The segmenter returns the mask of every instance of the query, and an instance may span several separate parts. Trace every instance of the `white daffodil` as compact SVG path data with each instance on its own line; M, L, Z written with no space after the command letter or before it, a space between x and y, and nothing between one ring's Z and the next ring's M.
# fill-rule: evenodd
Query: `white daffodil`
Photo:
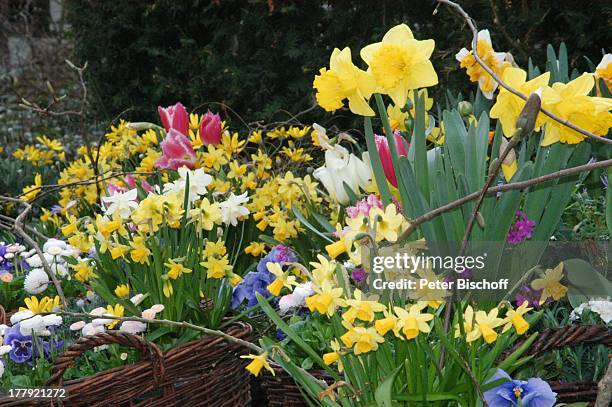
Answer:
M200 196L206 195L207 191L207 186L213 181L213 177L205 173L203 169L190 170L188 167L182 167L178 169L179 178L171 183L166 183L163 189L163 193L167 195L176 192L182 192L185 190L187 183L187 178L189 181L189 195L188 199L190 203L195 200Z
M137 189L135 188L125 192L116 191L110 196L101 198L105 206L105 214L110 217L116 213L123 219L128 219L130 216L132 211L138 207L137 198Z
M313 174L325 187L333 200L345 205L349 203L349 197L344 186L345 183L352 190L357 194L360 189L365 189L372 179L372 171L369 165L370 162L368 153L364 153L361 160L356 156L340 145L336 144L335 146L326 149L325 158L325 165L315 170Z
M238 218L246 216L251 212L245 207L241 204L247 203L249 199L245 191L242 195L235 195L231 193L230 197L225 201L219 204L221 211L222 218L222 222L226 224L231 224L236 227Z

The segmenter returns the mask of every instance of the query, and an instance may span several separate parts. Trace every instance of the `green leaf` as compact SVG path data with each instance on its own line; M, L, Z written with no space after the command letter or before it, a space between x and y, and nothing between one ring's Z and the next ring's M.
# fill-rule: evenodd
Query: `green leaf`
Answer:
M300 222L300 223L306 227L314 233L332 244L334 241L314 227L305 217L296 205L292 205L292 210L295 216Z
M396 377L400 370L403 366L400 365L376 388L374 396L378 407L393 407L392 396L392 391L394 382Z
M538 335L538 332L535 332L517 349L498 365L498 368L508 372L510 371L510 369L522 355L531 345Z

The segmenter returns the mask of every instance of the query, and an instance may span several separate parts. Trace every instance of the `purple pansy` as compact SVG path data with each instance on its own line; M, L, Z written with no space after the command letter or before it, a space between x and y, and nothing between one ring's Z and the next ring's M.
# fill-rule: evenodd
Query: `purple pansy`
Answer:
M502 370L498 369L494 376L488 381L491 382L503 379L509 380L489 390L484 393L484 399L489 407L514 407L520 405L523 407L552 407L555 405L557 393L553 392L549 384L540 378L531 378L526 381L520 380L512 380L510 376Z
M267 270L267 262L280 263L289 263L297 261L297 256L293 250L286 246L279 244L272 249L266 256L259 261L256 272L250 272L246 274L242 282L235 287L233 293L231 303L232 308L238 308L247 299L247 307L250 308L257 304L256 294L258 293L266 298L270 297L271 293L267 290L267 286L275 280L275 276Z

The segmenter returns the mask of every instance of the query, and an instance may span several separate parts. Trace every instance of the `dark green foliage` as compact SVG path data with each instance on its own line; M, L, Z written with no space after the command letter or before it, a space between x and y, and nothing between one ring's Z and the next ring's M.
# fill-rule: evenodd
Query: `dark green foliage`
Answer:
M77 50L81 59L89 62L89 82L99 118L107 120L128 108L127 117L138 120L154 118L156 105L167 105L180 100L191 108L228 110L214 102L221 102L231 107L246 120L283 120L313 105L312 79L320 67L326 66L333 47L351 46L354 61L363 67L357 52L363 45L378 40L387 29L400 22L408 23L418 39L433 38L437 41L433 60L444 88L459 91L473 90L464 73L459 70L453 55L462 47L469 44L471 35L460 18L444 5L434 14L435 2L428 0L398 1L287 1L247 0L189 1L159 0L139 1L119 0L103 2L91 0L67 0ZM612 5L599 1L546 0L540 1L481 0L461 2L482 28L490 29L496 50L511 51L520 66L527 67L529 55L537 65L546 60L546 43L558 44L564 41L571 52L570 66L587 71L585 56L598 63L604 47L611 43L608 22L612 13ZM330 117L317 108L299 119L324 121Z

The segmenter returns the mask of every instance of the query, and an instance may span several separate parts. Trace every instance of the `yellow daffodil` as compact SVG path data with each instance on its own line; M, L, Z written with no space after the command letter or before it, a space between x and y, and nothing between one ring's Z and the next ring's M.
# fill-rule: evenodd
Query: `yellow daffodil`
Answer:
M394 242L397 240L399 233L406 223L406 221L403 215L397 213L395 204L391 203L385 208L384 212L381 208L375 207L372 208L369 215L373 225L376 223L376 241L386 240L390 242Z
M62 234L65 236L69 236L78 231L78 223L77 218L73 215L69 215L67 218L68 222L69 223L61 227Z
M513 94L505 89L501 89L497 97L496 102L491 109L490 114L491 118L497 118L501 122L503 131L506 137L511 137L514 133L516 129L516 121L525 104L524 100ZM518 68L509 67L503 71L502 79L510 86L526 95L529 95L537 91L546 89L551 73L547 72L529 81L526 81L527 76L526 72ZM539 131L546 118L540 113L536 122L535 130ZM548 107L543 100L542 107Z
M340 358L341 354L340 343L335 339L331 339L330 346L333 352L326 353L322 356L323 360L326 365L330 365L337 362L338 364L338 368L339 372L343 372L343 366L342 362Z
M346 305L350 308L345 312L343 313L342 318L352 324L356 318L357 319L367 322L373 322L375 315L375 313L384 311L387 308L382 304L376 301L368 300L363 299L363 295L360 289L355 289L353 294L355 299L349 299L345 301Z
M115 306L108 305L106 310L107 314L118 317L123 317L125 309L123 305L119 304L115 304ZM107 324L108 329L113 329L119 322L119 320L113 320L113 321Z
M325 281L333 281L337 265L337 263L333 260L329 260L321 254L317 254L317 258L320 262L312 262L308 263L312 266L312 272L313 278L317 284L321 285Z
M567 287L560 283L560 282L563 277L563 263L561 262L553 269L548 269L541 278L535 279L531 282L531 287L535 290L542 290L540 301L540 303L544 303L549 297L556 301L564 297L567 292Z
M395 314L397 315L397 323L394 331L398 336L400 332L408 339L413 339L417 337L421 331L423 333L430 333L430 328L427 322L433 320L433 315L428 313L420 313L427 306L427 302L418 302L410 307L408 310L400 307L394 307Z
M132 241L130 243L131 249L130 254L131 260L137 263L144 264L149 264L149 257L151 253L149 249L145 246L145 236L138 235L133 237Z
M378 333L383 336L388 332L396 329L398 321L397 317L393 313L390 305L389 308L385 308L383 311L384 317L375 321L375 328Z
M344 300L341 298L343 293L342 288L333 288L331 281L325 281L318 287L314 287L315 294L305 299L305 303L311 312L317 310L320 314L324 314L330 317L335 313L337 307L344 304Z
M120 298L126 298L128 297L130 293L130 289L128 285L126 284L120 284L122 285L118 285L115 289L115 295Z
M187 274L192 272L192 270L185 267L181 262L177 262L173 259L169 259L164 265L169 269L167 274L169 278L175 280L182 276L183 274Z
M471 333L474 329L474 311L471 305L467 305L463 317L463 322L464 332L466 336ZM461 329L458 324L455 328L455 337L461 336Z
M466 340L469 342L475 341L482 336L488 344L495 342L498 336L497 332L493 329L503 324L504 320L497 317L499 312L498 308L493 308L488 314L484 311L476 311L475 317L476 325L472 331L466 336Z
M166 298L170 298L173 294L173 287L171 281L167 280L165 281L164 281L162 289L163 293Z
M207 231L211 231L215 225L219 223L221 219L221 212L219 204L216 202L211 203L208 198L203 198L197 206L189 211L190 216L192 220L196 222L199 227Z
M88 262L82 261L77 263L70 266L75 272L74 276L76 280L80 282L84 282L93 277L95 277L94 271Z
M267 270L276 277L272 283L267 286L267 289L272 295L277 296L279 295L282 288L285 287L291 289L291 287L297 285L295 276L287 275L283 270L280 264L271 262L267 262L266 265Z
M543 102L547 104L553 112L564 120L569 121L597 135L605 136L612 125L612 114L608 112L612 107L612 99L588 96L595 84L593 74L584 73L584 74L566 84L562 83L554 83L543 95ZM571 129L554 120L548 120L545 129L542 147L557 142L576 144L584 140L586 136Z
M313 87L317 90L316 97L318 104L327 111L334 111L342 107L344 99L348 99L350 109L353 113L364 116L373 116L374 112L369 105L368 101L375 89L375 82L373 77L369 74L359 69L353 64L351 56L351 50L347 47L342 50L334 49L330 59L330 69L321 68L319 73L314 80Z
M513 325L515 329L517 334L520 335L524 334L529 328L529 323L522 316L533 308L528 307L528 302L524 301L521 305L514 310L509 305L509 307L506 313L506 318L504 319L505 325L502 330L502 332L507 332Z
M438 83L438 77L429 58L434 50L435 43L432 39L421 41L415 39L409 27L402 23L390 29L384 36L381 42L369 45L361 50L361 57L369 66L368 72L372 74L376 82L377 90L381 93L388 94L396 105L405 106L410 90L432 86Z
M255 131L251 132L247 140L248 142L256 144L260 144L262 141L262 131L260 130Z
M32 296L24 300L26 307L20 307L19 311L29 310L35 314L50 312L56 309L60 309L60 297L56 296L53 298L46 296L40 299L40 302L36 296Z
M232 269L232 265L230 265L227 255L221 257L209 256L206 261L199 263L207 269L207 277L211 278L220 279L226 276Z
M498 84L496 80L482 68L473 55L473 51L463 48L454 56L459 62L461 68L465 68L469 77L472 82L477 82L481 91L486 98L492 99ZM477 43L477 48L478 54L488 67L492 69L494 73L501 77L505 69L512 65L506 60L506 53L493 51L489 30L482 30L478 32Z
M22 191L22 198L26 201L30 202L31 201L38 196L41 191L42 183L42 178L41 174L37 173L34 178L34 184L29 186L24 187Z
M124 256L130 250L129 246L117 243L115 243L110 246L109 251L113 260L115 260Z
M255 376L258 376L263 367L270 372L274 377L275 372L270 365L267 359L268 354L265 352L260 355L252 355L254 354L240 356L240 358L245 359L251 359L252 361L246 366L246 370Z
M255 257L258 257L265 253L266 249L266 247L264 243L256 242L251 242L244 250L245 253L251 255Z
M343 321L343 324L348 331L339 338L347 348L352 348L355 355L366 353L377 350L379 343L385 342L384 338L380 335L378 333L374 327L368 327L354 326L347 321Z

